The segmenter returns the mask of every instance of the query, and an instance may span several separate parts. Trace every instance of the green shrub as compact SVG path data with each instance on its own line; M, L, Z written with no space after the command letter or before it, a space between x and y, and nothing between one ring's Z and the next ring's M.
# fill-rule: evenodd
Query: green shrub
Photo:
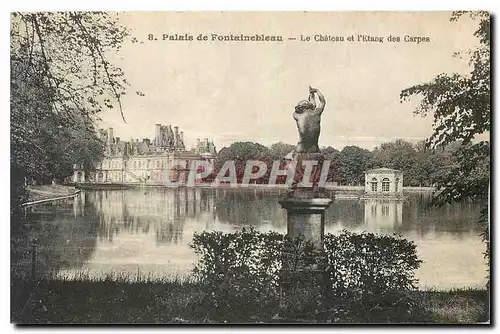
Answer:
M326 234L324 241L324 247L327 255L328 271L331 286L329 288L333 297L338 301L349 304L349 316L352 320L367 321L390 321L394 319L403 320L408 316L414 304L413 300L408 296L407 292L416 289L418 283L413 274L422 262L417 258L416 245L412 242L397 236L381 235L370 233L353 233L344 231L338 235Z
M413 276L421 261L417 257L415 244L400 237L364 233L356 234L344 231L337 235L327 234L324 240L324 249L318 249L301 237L293 239L274 232L262 233L250 228L233 233L205 232L195 235L191 246L200 258L194 270L195 274L202 284L204 306L210 318L219 321L270 321L274 319L295 319L299 318L332 321L406 321L413 303L406 292L415 289L417 281Z
M279 301L279 270L281 269L279 256L283 240L283 236L277 233L259 233L252 229L245 229L239 232L226 234L219 232L204 232L194 235L192 246L200 257L199 262L194 271L203 284L205 295L204 302L210 316L218 320L243 321L252 317L264 314L273 308L277 308Z

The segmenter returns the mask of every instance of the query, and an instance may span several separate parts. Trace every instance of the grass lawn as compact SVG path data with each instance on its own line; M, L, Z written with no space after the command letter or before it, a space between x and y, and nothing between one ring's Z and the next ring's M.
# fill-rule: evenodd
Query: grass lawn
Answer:
M72 280L54 279L35 282L19 280L13 280L11 299L11 321L18 324L37 323L116 323L212 323L202 305L203 291L198 283L182 280L160 280L135 282L114 277L100 280ZM489 318L488 307L488 294L486 290L465 289L449 291L414 291L416 322L444 324L471 323L487 322ZM259 322L258 319L249 319L248 322ZM245 305L235 305L236 309Z

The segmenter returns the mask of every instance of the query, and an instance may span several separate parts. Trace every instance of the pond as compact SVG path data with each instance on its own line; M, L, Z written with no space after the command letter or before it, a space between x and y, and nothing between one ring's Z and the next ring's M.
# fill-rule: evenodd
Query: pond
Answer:
M36 273L55 273L67 277L74 277L84 273L93 277L104 276L109 273L157 277L188 275L197 259L189 245L194 232L206 230L234 231L251 224L261 231L286 232L286 213L278 203L278 199L284 196L284 191L273 190L182 188L148 188L140 190L94 191L83 192L73 199L31 206L26 214L31 224L31 238L37 237ZM435 207L429 206L432 194L409 194L405 201L336 199L325 214L325 233L336 233L344 229L352 231L365 231L388 234L397 233L415 242L419 256L424 261L416 274L421 288L445 289L467 287L484 287L487 267L483 255L485 247L481 239L477 225L480 207L478 203L468 202Z

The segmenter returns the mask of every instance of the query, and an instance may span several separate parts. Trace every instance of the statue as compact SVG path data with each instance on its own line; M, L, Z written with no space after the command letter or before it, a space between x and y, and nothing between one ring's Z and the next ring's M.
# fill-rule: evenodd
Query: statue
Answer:
M309 87L309 99L301 101L297 104L293 116L296 122L299 134L299 140L293 154L292 158L287 167L287 182L290 186L284 199L279 202L287 212L287 235L293 238L301 235L319 249L323 249L323 244L325 228L325 211L332 202L331 193L325 192L324 175L323 167L327 168L330 163L325 161L323 154L320 150L318 144L321 117L326 103L323 95L317 88ZM327 271L328 261L323 257L319 257L313 265L305 264L296 272L301 274L308 271L312 277L317 275L317 282L322 281L323 286L330 286L329 275L324 275ZM295 262L288 262L286 256L283 262L283 267L293 270L297 267ZM317 95L320 103L316 104L315 95ZM293 171L292 183L288 178Z
M323 196L323 190L319 185L324 158L319 148L318 143L320 128L321 115L325 106L325 99L322 93L317 89L309 86L309 100L300 101L295 108L293 116L297 124L299 135L299 141L293 155L293 162L295 166L295 172L290 191L288 195L294 197L318 198ZM304 163L308 160L316 161L316 165L312 169L310 179L305 181L311 181L312 186L299 189L299 185L305 175L305 167ZM315 95L318 95L319 103L316 105Z
M323 94L317 89L309 86L309 100L300 101L295 108L293 116L296 121L299 134L299 141L296 148L296 153L315 153L319 152L318 140L320 132L320 127L321 115L325 106L325 100ZM319 104L316 105L315 94L318 94Z

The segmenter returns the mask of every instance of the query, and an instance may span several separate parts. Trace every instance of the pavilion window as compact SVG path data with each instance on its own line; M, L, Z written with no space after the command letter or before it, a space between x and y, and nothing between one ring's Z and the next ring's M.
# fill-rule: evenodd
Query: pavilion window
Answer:
M382 181L382 191L385 192L389 192L390 188L390 180L388 178L384 178Z

